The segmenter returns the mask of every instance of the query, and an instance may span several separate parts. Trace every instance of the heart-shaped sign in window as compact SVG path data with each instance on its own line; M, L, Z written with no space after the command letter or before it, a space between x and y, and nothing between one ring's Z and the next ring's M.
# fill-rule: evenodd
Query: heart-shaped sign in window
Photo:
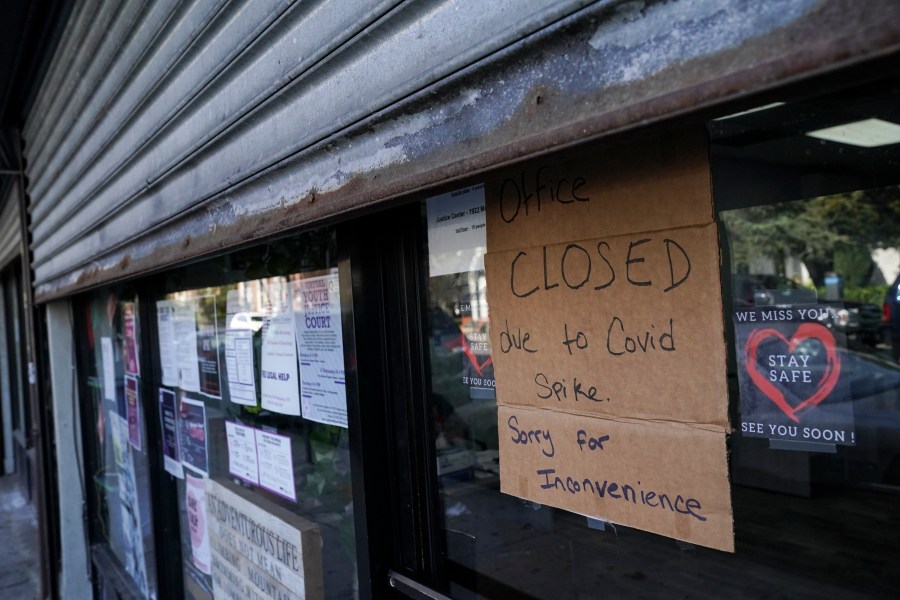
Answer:
M743 354L744 367L753 384L793 422L800 423L800 412L816 406L829 396L839 381L841 364L834 337L825 326L815 323L802 323L789 338L774 328L763 328L752 331L747 338ZM816 342L821 351L814 356L797 351ZM799 398L795 392L800 388L805 394ZM790 388L791 394L785 393Z
M468 359L479 376L484 375L483 371L488 365L492 364L492 356L489 352L485 358L482 354L480 358L473 350L465 334L461 334L461 343L463 352Z

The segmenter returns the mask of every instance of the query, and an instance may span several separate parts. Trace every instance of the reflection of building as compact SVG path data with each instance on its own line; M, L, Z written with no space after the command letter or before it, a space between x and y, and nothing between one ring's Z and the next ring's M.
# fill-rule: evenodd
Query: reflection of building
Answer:
M894 280L900 272L900 252L895 248L878 248L872 251L871 258L875 265L871 278L873 283L888 283ZM801 260L794 257L787 257L784 262L783 271L786 278L808 287L814 284L808 270ZM781 272L771 257L760 257L749 266L748 272L765 275L775 275Z
M845 0L750 2L435 2L120 3L98 0L79 3L15 2L1 24L0 105L0 390L4 473L20 473L41 513L45 596L80 597L136 593L133 578L115 547L130 535L144 539L146 576L157 596L209 597L212 578L191 566L184 482L164 469L158 390L185 384L160 348L179 335L159 327L155 302L210 297L214 324L198 322L201 357L178 351L227 388L226 339L200 327L222 328L229 290L248 305L245 334L247 398L258 395L269 299L263 282L338 275L344 363L333 367L330 391L346 389L346 408L312 421L229 400L216 383L188 393L206 406L211 471L228 479L227 421L283 438L271 459L269 487L250 483L250 493L310 523L320 537L325 597L390 597L422 586L455 597L590 597L599 589L629 595L763 596L801 588L822 596L840 595L859 581L871 582L873 596L900 585L892 569L900 552L890 534L897 518L875 486L898 485L896 377L883 344L846 348L846 364L852 364L856 446L828 453L771 449L767 440L732 438L732 471L734 484L738 538L736 555L691 550L634 528L619 527L615 541L578 515L520 501L497 490L497 409L486 351L490 276L470 269L446 288L446 304L431 306L423 199L483 183L487 191L507 168L536 171L586 156L615 156L622 145L651 149L653 141L685 129L700 131L708 147L715 212L897 184L898 144L889 138L896 116L900 7L887 0L858 5ZM118 498L110 419L122 376L122 304L138 307L144 445L133 468L138 523L127 530L98 497ZM435 467L433 394L443 395L460 441L453 449L466 478ZM873 118L882 120L876 141L828 141L809 132ZM576 179L552 180L547 173L516 185L531 186L529 210L575 190ZM644 185L665 172L664 152L645 152L625 167ZM818 535L779 525L785 513L808 516ZM876 258L888 284L898 272L896 255L884 250ZM816 547L826 556L774 557L772 548ZM848 506L861 506L878 526L841 520ZM841 528L873 544L842 550ZM655 211L679 212L676 184ZM616 186L620 172L582 174ZM840 484L840 494L816 496L816 485ZM628 209L624 204L608 206L610 223ZM462 377L480 380L472 389L459 390ZM624 255L616 264L621 284L628 263ZM807 282L801 264L786 275ZM294 485L296 502L275 488ZM292 373L265 368L281 383ZM753 274L778 273L774 265L761 265ZM477 344L469 359L460 340Z

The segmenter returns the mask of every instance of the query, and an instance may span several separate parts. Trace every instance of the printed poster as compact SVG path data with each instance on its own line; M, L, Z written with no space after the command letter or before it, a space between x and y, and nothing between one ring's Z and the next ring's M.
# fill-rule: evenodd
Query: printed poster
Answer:
M429 254L429 272L431 277L484 270L484 256L486 249L485 193L483 185L477 185L426 199L427 227Z
M198 330L197 345L200 393L210 397L221 398L221 383L219 369L219 350L217 312L215 296L202 296L197 303L197 324Z
M140 451L142 448L139 391L139 382L137 378L131 375L125 375L125 384L126 416L128 431L128 436L131 446Z
M262 408L278 413L296 416L301 415L300 398L300 384L298 375L295 333L294 314L290 307L287 292L287 281L282 279L278 283L269 286L266 310L266 316L262 330L261 385Z
M146 597L148 591L148 586L145 561L140 509L138 498L134 465L131 450L126 439L128 423L120 416L113 414L111 418L114 445L117 449L116 457L118 476L118 489L120 514L122 525L125 569Z
M171 387L177 387L179 383L179 376L175 326L175 305L173 301L164 300L156 302L157 312L159 354L162 371L162 384Z
M261 430L255 430L259 472L259 485L264 488L276 494L296 502L296 496L291 446L291 441L289 437Z
M457 307L460 320L458 344L463 365L462 372L462 382L469 390L470 399L493 399L495 395L494 369L490 335L490 323L484 302L479 306L478 296L474 294L461 294L461 299Z
M208 463L207 432L205 414L205 407L204 402L182 397L180 405L179 424L179 440L182 463L205 475L208 475Z
M844 362L851 358L847 352L844 336L825 325L832 322L828 307L817 305L793 305L743 308L736 310L734 315L741 411L741 429L744 436L796 442L814 442L832 445L855 445L852 399L847 378L842 375Z
M233 422L225 421L229 460L229 473L249 483L259 485L258 462L255 432L254 428Z
M304 278L294 282L294 300L297 348L300 366L302 415L307 419L318 422L347 428L347 410L338 269L332 269L328 275Z
M226 306L225 360L230 400L237 404L255 406L257 402L254 361L253 335L263 323L254 321L251 314L238 289L228 291Z
M176 477L183 478L184 474L179 447L179 425L178 411L176 407L176 394L170 390L159 388L160 418L162 429L162 444L165 470Z
M116 393L115 361L112 339L109 337L101 337L101 344L102 363L103 373L103 382L104 398L114 402L117 400Z
M205 489L206 485L205 478L193 476L186 472L185 477L186 499L185 497L186 510L190 533L192 556L192 562L201 572L207 575L211 574L211 557L207 523L207 507Z
M196 299L175 303L174 324L176 351L176 362L178 370L178 385L182 390L194 392L201 392L198 351L197 324L196 320L197 304Z
M140 376L139 351L139 344L137 339L136 314L136 308L134 303L123 303L123 349L125 368L126 374Z

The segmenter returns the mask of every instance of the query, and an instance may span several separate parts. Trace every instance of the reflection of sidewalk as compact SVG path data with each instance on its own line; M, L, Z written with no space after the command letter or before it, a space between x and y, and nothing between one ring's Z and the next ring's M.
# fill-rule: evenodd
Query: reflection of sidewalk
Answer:
M22 490L19 478L15 476L2 476L0 480L0 538L3 542L0 546L0 598L20 599L37 598L39 588L38 541L37 523L33 505L28 504Z

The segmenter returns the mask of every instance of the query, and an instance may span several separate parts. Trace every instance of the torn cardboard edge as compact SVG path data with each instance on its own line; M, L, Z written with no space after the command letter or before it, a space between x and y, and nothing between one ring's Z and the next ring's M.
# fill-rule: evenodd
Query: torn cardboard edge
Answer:
M545 411L555 414L564 414L613 422L628 425L641 425L645 424L662 426L681 427L691 431L701 431L711 433L720 433L728 435L734 433L734 429L731 425L725 426L713 423L697 423L672 419L648 419L637 417L625 417L601 413L596 413L574 410L561 410L545 407L534 406L501 401L498 396L497 407L504 407L527 411Z
M664 233L695 229L703 229L712 225L716 227L717 237L721 228L721 220L712 219L708 221L681 225L679 226L605 235L592 234L586 237L545 243L540 243L528 246L523 245L509 248L493 249L488 248L483 256L505 254L542 247L550 248L572 244L578 244L592 242L599 242L622 238L629 238L647 235L658 235ZM721 249L719 246L719 257L717 264L722 265Z

